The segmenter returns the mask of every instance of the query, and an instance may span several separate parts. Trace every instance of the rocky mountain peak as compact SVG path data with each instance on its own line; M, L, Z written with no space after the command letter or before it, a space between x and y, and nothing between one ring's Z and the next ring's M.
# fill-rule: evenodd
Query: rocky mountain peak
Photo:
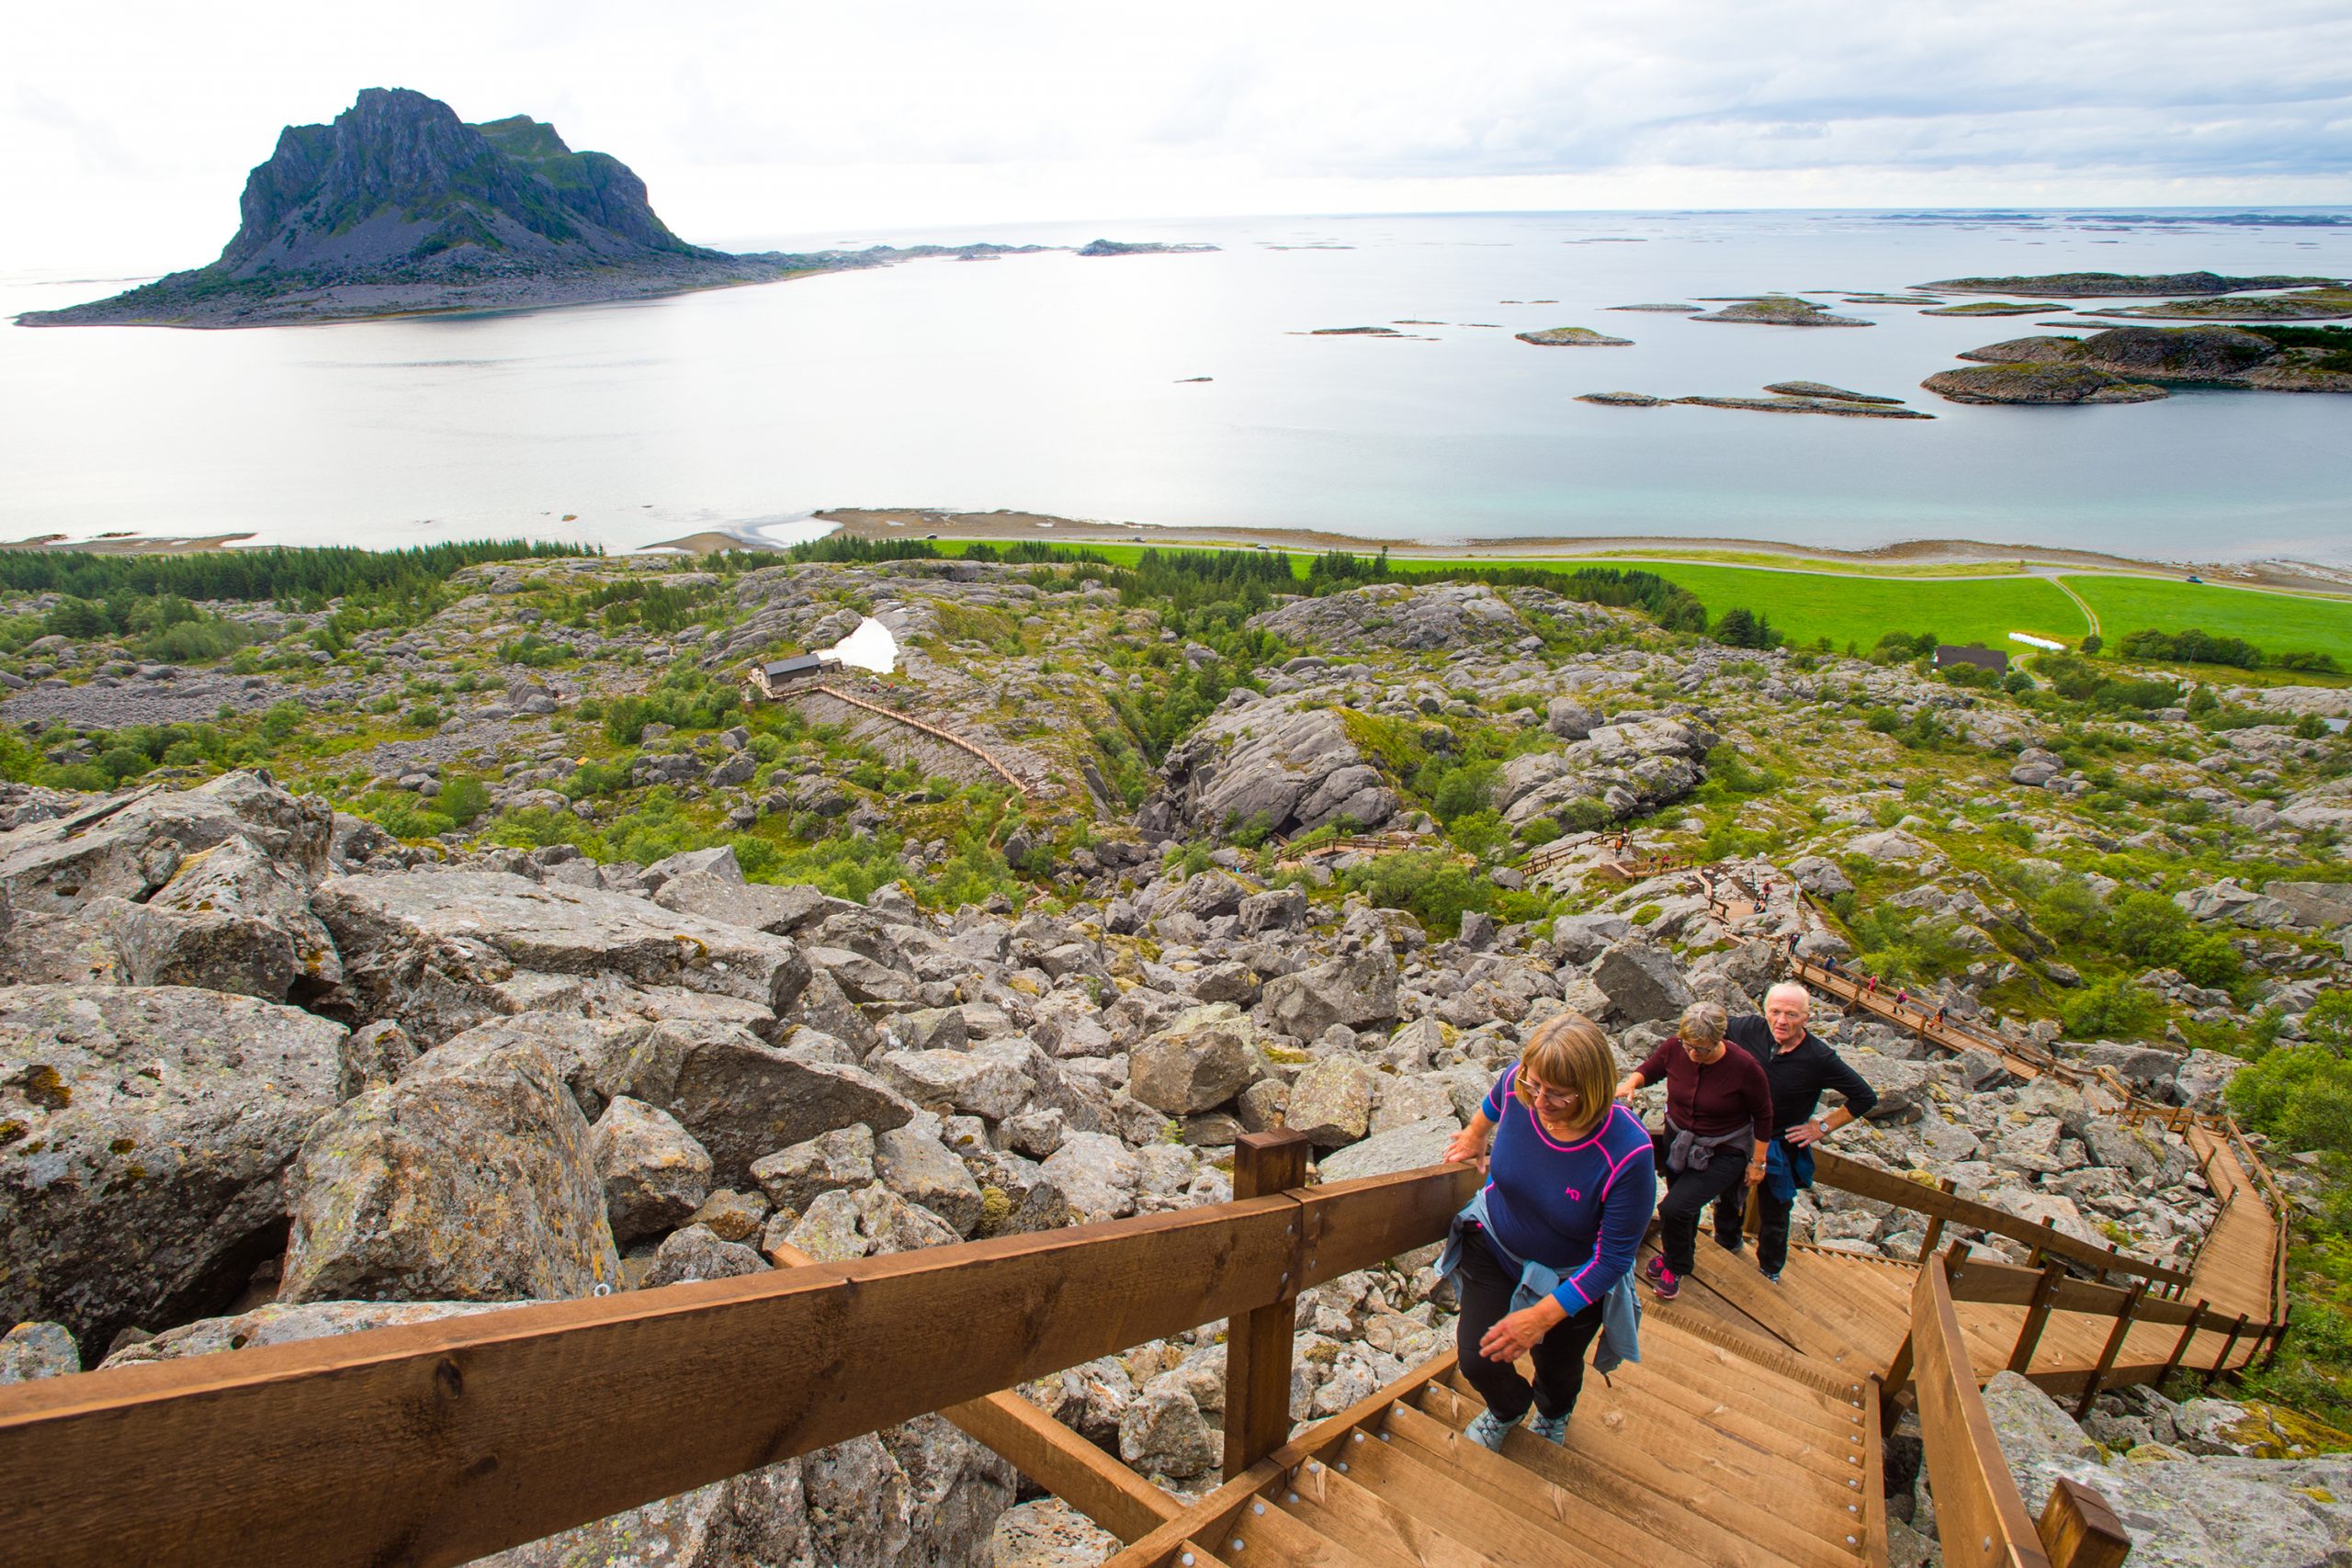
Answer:
M649 254L707 254L674 236L651 210L642 180L607 154L573 152L553 128L523 115L472 127L438 99L404 88L369 88L330 124L286 127L270 159L252 171L240 201L241 225L216 266L232 277L250 278L270 273L367 270L401 276L497 269L503 260L584 265L639 259Z

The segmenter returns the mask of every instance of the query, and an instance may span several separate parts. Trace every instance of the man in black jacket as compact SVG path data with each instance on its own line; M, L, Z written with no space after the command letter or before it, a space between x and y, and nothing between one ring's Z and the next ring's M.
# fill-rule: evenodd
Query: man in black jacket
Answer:
M1878 1100L1871 1086L1808 1028L1810 993L1800 984L1785 981L1768 990L1763 1016L1745 1015L1731 1020L1725 1038L1753 1054L1762 1065L1772 1093L1774 1141L1767 1180L1758 1189L1760 1214L1758 1265L1767 1280L1776 1282L1785 1264L1795 1189L1811 1186L1813 1146L1830 1133L1868 1113ZM1744 1190L1715 1202L1715 1228L1718 1244L1736 1252L1743 1246ZM1845 1104L1823 1116L1815 1114L1823 1090L1835 1089L1844 1096Z

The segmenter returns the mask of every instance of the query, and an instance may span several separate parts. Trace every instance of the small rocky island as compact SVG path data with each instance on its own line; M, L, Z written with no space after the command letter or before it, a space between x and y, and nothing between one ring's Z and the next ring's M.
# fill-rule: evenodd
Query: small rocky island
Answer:
M2182 321L2291 321L2352 318L2352 288L2323 287L2271 295L2209 297L2114 309L2098 314Z
M410 89L368 88L331 124L286 127L271 157L250 173L240 204L241 226L218 260L96 302L17 316L20 325L152 325L229 327L344 321L422 312L532 308L649 297L930 256L986 256L1046 247L984 245L796 254L731 254L689 243L670 231L650 207L643 180L605 152L571 151L553 126L522 116L469 126L445 103Z
M1702 321L1809 327L1867 327L1876 324L1863 319L1834 315L1825 307L1793 296L1768 295L1734 302L1718 310L1691 318Z
M1959 356L1980 365L1939 372L1921 384L1949 400L1961 402L2035 404L2146 401L2163 398L2165 383L2305 392L2352 392L2352 352L2279 342L2274 335L2223 326L2181 328L2118 327L2083 337L2044 336L2009 340L1967 351Z
M1104 238L1099 238L1074 253L1081 257L1101 257L1158 254L1196 254L1218 251L1220 246L1204 243L1119 242Z
M1587 327L1565 326L1513 334L1520 341L1540 346L1631 346L1633 340L1609 335Z
M2030 276L1961 277L1915 286L1928 291L2065 298L2201 296L2336 285L2344 280L2327 277L2278 276L2233 276L2199 271L2167 275L2128 275L2102 272L2082 272Z
M1903 407L1901 400L1849 391L1819 382L1789 381L1770 384L1763 389L1777 395L1766 398L1705 396L1688 396L1669 399L1636 392L1618 391L1581 394L1577 400L1610 406L1654 407L1676 404L1742 411L1826 414L1836 416L1911 420L1932 419L1936 416Z

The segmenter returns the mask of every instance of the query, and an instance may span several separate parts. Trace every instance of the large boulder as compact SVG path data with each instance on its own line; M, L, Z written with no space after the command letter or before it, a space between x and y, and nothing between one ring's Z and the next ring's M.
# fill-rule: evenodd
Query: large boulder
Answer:
M240 835L185 858L171 880L143 903L127 906L111 923L123 981L141 986L182 985L281 1000L314 998L343 977L340 961L328 931L309 908L310 886L298 863L284 863Z
M360 1095L316 1124L287 1179L293 1217L279 1298L283 1301L556 1299L585 1295L618 1281L619 1269L588 1123L548 1055L530 1043L492 1038L451 1043L424 1056L398 1083Z
M791 940L662 908L640 898L501 873L432 870L330 878L312 899L344 958L345 1007L357 1021L397 1016L419 1040L433 1043L494 1016L525 1010L531 998L516 994L526 976L614 976L639 987L670 987L746 1002L778 1014L789 1010L809 980L809 964Z
M626 1096L614 1098L591 1130L591 1153L603 1184L606 1213L616 1243L621 1245L684 1224L709 1196L712 1158L673 1116Z
M1018 1111L1035 1095L1037 1085L1028 1070L1032 1065L1030 1047L1000 1042L972 1050L938 1049L887 1051L874 1062L883 1079L918 1104L999 1121Z
M665 881L653 895L653 902L666 909L707 919L787 937L854 906L805 885L775 886L746 883L705 873L693 873Z
M1532 634L1532 628L1495 589L1480 583L1442 583L1427 585L1377 584L1295 601L1255 616L1250 624L1295 645L1338 650L1421 651L1453 648L1490 649Z
M1190 1115L1223 1105L1261 1074L1259 1036L1246 1016L1231 1003L1216 1003L1188 1010L1131 1050L1128 1093L1143 1103L1173 1116Z
M1310 1063L1293 1082L1284 1114L1285 1126L1307 1138L1316 1148L1334 1149L1362 1140L1369 1127L1375 1075L1366 1064L1352 1055L1332 1055Z
M0 1386L77 1373L83 1369L78 1349L70 1332L61 1324L27 1322L17 1324L0 1338Z
M1346 817L1359 828L1381 827L1395 814L1399 801L1354 743L1340 713L1286 697L1222 705L1170 753L1163 765L1161 793L1138 819L1191 836L1210 835L1253 824L1281 835L1306 831Z
M797 1144L759 1159L750 1168L750 1174L775 1208L799 1214L825 1192L863 1188L876 1181L876 1140L872 1128L859 1122Z
M287 1214L279 1179L316 1122L334 1108L341 1027L294 1010L247 998L178 987L0 987L0 1318L62 1321L87 1348L102 1350L120 1328L180 1319L229 1304L257 1265L279 1250Z
M690 1045L681 1058L673 1086L661 1102L711 1155L714 1182L737 1189L754 1184L750 1168L763 1156L831 1131L861 1122L877 1133L906 1124L916 1108L876 1077L858 1067L808 1059L762 1043L741 1030L729 1030Z
M2176 1073L2176 1091L2181 1104L2200 1112L2212 1113L2222 1111L2227 1087L2248 1064L2242 1058L2201 1048L2190 1051L2180 1062Z
M1385 942L1376 942L1357 955L1337 958L1266 982L1259 1010L1273 1031L1305 1039L1315 1039L1336 1023L1356 1028L1385 1024L1396 1016L1397 968L1394 954Z
M1123 1217L1133 1213L1145 1173L1140 1159L1117 1138L1105 1134L1072 1134L1042 1164L1043 1174L1061 1190L1080 1223L1092 1223Z
M304 881L314 881L325 872L334 817L330 806L315 797L291 795L258 772L240 770L184 792L142 791L95 801L82 811L0 832L0 893L17 912L70 913L101 896L141 903L170 881L187 857L238 838Z
M1416 1169L1441 1162L1445 1148L1461 1127L1451 1116L1434 1118L1380 1133L1321 1158L1317 1165L1324 1181L1332 1182Z
M1673 955L1663 949L1645 942L1623 942L1607 951L1592 973L1593 983L1609 998L1612 1017L1626 1023L1665 1023L1675 1020L1696 998Z
M1705 779L1704 757L1716 740L1713 733L1685 720L1660 717L1594 726L1582 737L1556 752L1525 754L1507 763L1497 783L1495 806L1514 827L1523 827L1573 808L1578 816L1598 812L1615 819L1658 808L1688 795Z

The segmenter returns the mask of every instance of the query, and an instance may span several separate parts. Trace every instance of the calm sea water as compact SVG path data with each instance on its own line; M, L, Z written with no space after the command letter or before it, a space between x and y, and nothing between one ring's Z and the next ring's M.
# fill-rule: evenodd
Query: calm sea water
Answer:
M1214 241L1219 253L1095 260L1045 254L983 263L934 262L623 306L245 332L0 328L0 535L253 531L267 541L394 544L517 532L633 547L711 525L788 525L822 505L942 505L1161 524L1312 527L1399 540L1624 533L1747 536L1852 547L1947 536L2198 560L2283 554L2352 563L2352 398L2193 391L2156 404L2075 409L1963 408L1917 389L1960 349L2034 332L2040 319L1934 319L1907 307L1834 304L1877 325L1848 330L1720 325L1604 307L1780 290L1883 291L1959 274L2186 270L2352 276L2352 230L2065 220L1919 223L1855 213L1676 213L1277 219L918 235L732 235L739 247L986 239L1073 243L1093 237ZM1914 399L1933 423L1577 403L1587 390L1746 395L1788 378ZM0 280L0 310L46 308L108 290L23 275ZM1581 324L1635 340L1631 348L1532 348L1512 332ZM1415 342L1311 336L1311 329L1410 321Z

